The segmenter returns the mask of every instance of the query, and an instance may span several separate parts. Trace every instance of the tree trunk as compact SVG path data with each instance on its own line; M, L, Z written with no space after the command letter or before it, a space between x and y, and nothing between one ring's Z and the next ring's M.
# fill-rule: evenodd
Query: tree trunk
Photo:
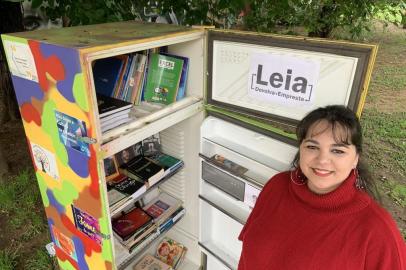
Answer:
M3 124L11 119L15 119L19 117L19 112L14 90L12 85L3 45L0 41L0 124ZM23 13L20 1L19 2L0 1L0 34L22 31L24 30L23 19ZM0 175L8 171L8 166L2 150L3 148L0 144Z

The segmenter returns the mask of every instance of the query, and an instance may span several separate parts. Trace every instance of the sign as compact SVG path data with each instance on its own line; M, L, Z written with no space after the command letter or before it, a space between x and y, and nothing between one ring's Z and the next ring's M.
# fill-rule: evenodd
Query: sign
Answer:
M13 75L33 81L38 82L38 77L33 55L27 43L22 43L8 40L4 40L4 47L6 54L10 71Z
M248 84L248 95L262 101L266 100L272 102L283 105L302 106L308 106L312 105L315 99L315 91L320 68L320 63L312 60L302 58L276 54L260 54L252 54Z

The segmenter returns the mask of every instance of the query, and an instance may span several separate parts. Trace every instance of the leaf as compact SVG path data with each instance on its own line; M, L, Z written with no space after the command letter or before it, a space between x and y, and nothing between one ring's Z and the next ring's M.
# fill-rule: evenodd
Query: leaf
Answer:
M43 1L44 0L32 0L31 7L32 9L36 9L40 7L42 5Z

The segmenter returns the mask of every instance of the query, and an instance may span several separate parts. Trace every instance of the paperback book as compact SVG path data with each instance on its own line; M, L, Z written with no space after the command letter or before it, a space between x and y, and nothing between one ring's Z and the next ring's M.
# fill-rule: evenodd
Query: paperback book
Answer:
M177 170L183 166L183 161L177 158L164 153L159 153L149 157L147 157L164 168L164 177L172 172Z
M214 154L210 159L213 163L224 169L229 171L234 174L238 176L241 176L248 171L248 169L228 159L221 155L217 154Z
M103 95L111 97L117 84L119 81L120 75L123 65L123 59L116 57L111 57L107 58L96 60L93 66L93 75L96 92Z
M170 216L182 205L182 201L162 191L159 195L150 202L143 207L143 208L148 214L154 218L154 222L158 224L165 220Z
M159 181L163 177L164 173L164 169L160 166L152 161L142 156L138 156L127 164L127 166L120 168L121 172L132 178L143 182L147 184L147 188L153 185Z
M187 251L187 249L184 245L179 243L172 239L167 237L166 237L158 244L156 252L156 257L163 262L171 266L173 269L177 269L183 260Z
M134 208L126 213L124 213L118 217L112 220L112 227L114 231L118 237L121 241L125 241L135 234L140 232L152 223L153 219L141 208Z
M157 133L143 140L142 143L143 152L144 156L152 156L160 153L161 151L161 145L159 133Z
M166 53L160 53L162 54L176 58L183 60L183 64L182 69L180 80L177 94L176 99L176 101L181 100L185 95L186 91L186 87L188 72L189 62L189 58L181 56L168 54Z
M150 56L148 70L146 85L144 93L144 97L145 101L162 103L165 104L169 104L175 102L178 91L180 79L182 74L183 60L174 57L153 53Z
M153 256L149 254L147 254L134 266L133 270L172 270L173 268Z
M97 100L98 104L99 116L101 120L102 123L104 119L108 119L107 116L115 117L112 115L116 116L120 113L121 114L128 114L129 113L132 106L132 104L128 102L118 99L99 94L97 94Z

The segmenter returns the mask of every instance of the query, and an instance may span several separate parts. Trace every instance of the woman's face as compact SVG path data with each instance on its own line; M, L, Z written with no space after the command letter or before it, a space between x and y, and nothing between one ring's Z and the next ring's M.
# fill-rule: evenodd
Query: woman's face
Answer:
M302 171L308 180L307 182L309 189L318 194L324 194L335 190L349 175L352 169L355 168L358 162L359 156L354 145L346 145L340 141L336 142L335 138L346 138L346 131L337 125L333 133L329 123L325 121L320 121L309 128L306 137L300 145L300 155L299 164Z

